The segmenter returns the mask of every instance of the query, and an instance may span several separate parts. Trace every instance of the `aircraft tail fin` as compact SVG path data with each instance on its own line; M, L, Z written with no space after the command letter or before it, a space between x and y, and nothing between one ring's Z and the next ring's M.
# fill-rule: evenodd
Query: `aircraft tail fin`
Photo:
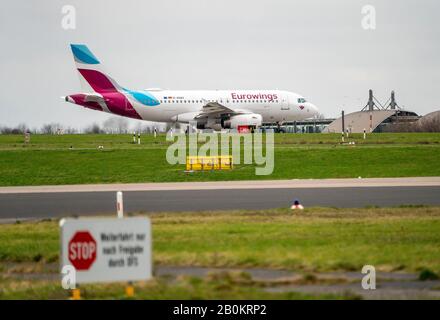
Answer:
M102 64L88 48L85 44L71 44L71 48L79 75L82 89L87 92L96 92L98 93L118 91L122 89L115 80L106 74L102 69Z

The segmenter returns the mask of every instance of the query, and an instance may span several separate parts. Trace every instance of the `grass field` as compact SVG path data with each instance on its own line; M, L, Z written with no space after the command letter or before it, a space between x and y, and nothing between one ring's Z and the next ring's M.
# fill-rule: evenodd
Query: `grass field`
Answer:
M196 277L180 277L171 284L165 279L157 278L147 282L138 282L134 285L135 289L135 299L162 300L199 300L203 299L218 300L244 300L265 300L276 299L281 300L348 299L358 299L359 297L348 292L342 295L328 294L309 294L292 292L280 293L271 293L263 291L261 286L252 282L246 275L242 276L228 273L201 279ZM11 299L68 299L71 295L70 291L62 289L59 281L47 280L37 280L31 281L7 277L0 277L0 300ZM82 294L82 299L126 299L124 291L125 283L116 283L112 284L101 284L97 285L89 284L81 286Z
M365 141L360 134L350 136L350 141L356 141L356 146L339 145L340 134L275 134L275 166L272 174L265 176L255 176L255 165L237 165L233 171L184 173L184 165L168 165L165 155L169 143L162 134L155 139L151 134L143 136L141 145L132 144L132 135L33 135L29 145L24 145L22 135L0 135L0 186L102 183L156 182L179 181L251 180L260 179L329 178L388 177L423 176L440 176L440 133L411 133L407 134L370 134ZM101 144L105 149L97 149Z
M417 271L426 267L440 273L440 207L404 207L400 208L376 208L346 209L312 208L299 213L293 213L288 209L256 211L234 211L198 213L155 214L151 216L153 223L154 253L155 263L165 265L200 266L228 266L277 268L309 271L360 270L364 264L374 264L378 270L388 271L393 270ZM5 224L0 226L0 263L15 262L58 262L59 242L58 225L56 220L36 223Z
M374 265L378 271L397 271L418 272L425 269L440 274L440 207L403 207L399 208L333 209L327 208L311 208L298 213L283 209L258 211L237 211L173 214L156 214L151 216L153 224L154 264L159 265L284 269L298 271L307 274L323 271L360 271L364 264ZM57 264L59 248L59 233L57 221L44 221L34 223L4 224L0 226L0 298L66 298L68 294L56 280L32 279L32 275L48 272L45 266ZM181 277L171 284L160 277L151 282L137 284L138 298L157 299L195 299L199 298L226 299L274 299L353 298L349 296L319 295L308 295L296 293L268 293L245 275L224 274L205 278ZM123 298L123 287L117 284L107 285L89 285L84 287L87 298ZM27 274L24 278L16 277L19 273Z

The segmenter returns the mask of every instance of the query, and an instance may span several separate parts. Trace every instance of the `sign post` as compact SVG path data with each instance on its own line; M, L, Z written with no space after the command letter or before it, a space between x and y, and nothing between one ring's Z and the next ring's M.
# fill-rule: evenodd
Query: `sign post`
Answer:
M341 113L342 127L342 132L344 135L345 129L345 114L343 109Z
M123 193L120 191L118 191L116 195L116 202L117 214L118 218L122 218L124 217L123 208Z
M80 300L81 298L80 289L78 288L76 288L72 290L72 298L70 299L75 300Z

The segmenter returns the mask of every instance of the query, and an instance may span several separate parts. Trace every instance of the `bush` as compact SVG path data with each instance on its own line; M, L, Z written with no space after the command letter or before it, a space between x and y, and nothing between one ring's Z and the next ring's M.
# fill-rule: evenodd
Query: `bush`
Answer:
M434 272L429 269L424 269L420 271L419 276L419 280L423 281L430 280L435 280L439 279L439 276Z

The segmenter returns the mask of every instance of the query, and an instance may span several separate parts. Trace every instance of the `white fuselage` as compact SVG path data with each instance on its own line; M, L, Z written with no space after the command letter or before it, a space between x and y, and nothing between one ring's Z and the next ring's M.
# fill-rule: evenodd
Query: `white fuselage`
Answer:
M134 108L144 120L163 122L181 122L186 123L192 120L193 117L203 111L203 106L210 102L217 102L224 106L237 111L260 114L263 118L263 122L279 122L298 121L313 117L318 114L318 109L312 104L308 102L301 96L295 93L277 90L181 90L179 91L173 90L147 89L146 91L160 103L153 106L146 105L141 103L135 99L128 97Z

